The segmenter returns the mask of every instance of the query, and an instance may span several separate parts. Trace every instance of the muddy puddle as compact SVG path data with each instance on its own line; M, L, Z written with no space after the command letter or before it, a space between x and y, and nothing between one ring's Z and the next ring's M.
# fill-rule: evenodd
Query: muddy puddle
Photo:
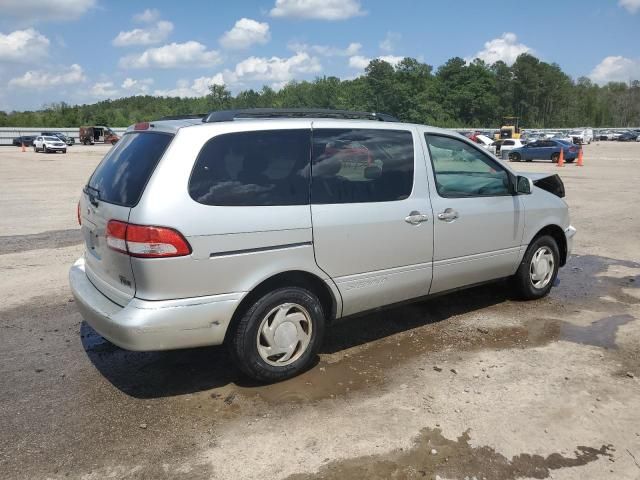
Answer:
M572 455L565 456L559 453L554 453L547 456L524 453L508 458L488 446L471 446L469 430L455 440L445 438L439 429L424 428L416 438L413 447L407 450L397 450L386 454L369 456L332 462L325 465L316 473L289 476L288 480L322 479L327 480L372 479L384 479L395 478L410 479L437 478L436 475L446 478L464 478L508 480L520 478L529 478L542 479L549 478L553 471L565 468L580 467L604 457L612 459L614 448L608 444L597 447L577 446Z
M636 319L626 310L636 299L624 290L638 287L640 264L598 257L582 256L575 259L563 270L560 284L551 296L535 302L521 302L511 299L504 284L488 285L339 322L329 328L318 362L308 371L291 380L272 385L258 385L243 377L231 361L224 347L214 347L179 351L142 353L124 351L103 340L85 323L81 330L83 346L94 364L108 380L125 393L138 398L156 398L198 393L198 400L221 415L233 415L244 407L277 404L300 404L341 397L382 385L389 380L394 369L415 358L424 357L424 368L432 368L440 352L465 352L489 349L531 348L563 341L615 351L617 330ZM481 318L495 316L516 320L502 327L485 325ZM574 324L587 309L590 316L602 314L591 323ZM615 299L603 302L603 297Z

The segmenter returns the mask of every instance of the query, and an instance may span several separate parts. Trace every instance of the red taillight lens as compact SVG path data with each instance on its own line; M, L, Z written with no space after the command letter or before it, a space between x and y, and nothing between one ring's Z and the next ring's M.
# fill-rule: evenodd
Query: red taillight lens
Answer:
M78 202L77 207L77 219L78 223L80 226L82 225L80 209L80 202Z
M127 249L126 240L127 224L128 223L114 220L110 220L107 225L106 232L106 244L112 249L124 253L128 253Z
M136 225L114 220L110 220L107 226L107 245L114 250L136 257L147 258L157 258L182 256L191 254L191 247L185 238L176 230L164 227Z
M577 148L575 147L570 147L569 150L571 152L576 152L577 150Z

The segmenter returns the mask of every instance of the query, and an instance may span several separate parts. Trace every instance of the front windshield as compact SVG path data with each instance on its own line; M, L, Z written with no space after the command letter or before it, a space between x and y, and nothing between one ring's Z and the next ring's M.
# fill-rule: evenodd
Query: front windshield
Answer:
M59 138L50 136L47 136L43 137L45 141L59 141Z

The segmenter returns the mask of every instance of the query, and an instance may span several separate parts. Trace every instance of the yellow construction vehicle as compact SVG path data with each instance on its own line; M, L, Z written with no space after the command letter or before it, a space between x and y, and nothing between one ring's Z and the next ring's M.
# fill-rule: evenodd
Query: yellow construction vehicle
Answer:
M506 116L508 117L503 117L503 125L500 129L500 132L495 134L495 140L514 139L520 139L521 135L520 126L519 127L518 117Z

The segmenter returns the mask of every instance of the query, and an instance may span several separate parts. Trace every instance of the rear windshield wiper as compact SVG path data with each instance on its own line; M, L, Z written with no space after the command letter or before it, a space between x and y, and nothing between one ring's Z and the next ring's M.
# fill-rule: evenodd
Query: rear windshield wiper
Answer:
M98 206L98 201L100 198L99 193L100 195L100 190L87 184L85 187L85 192L88 196L91 204L96 207Z

